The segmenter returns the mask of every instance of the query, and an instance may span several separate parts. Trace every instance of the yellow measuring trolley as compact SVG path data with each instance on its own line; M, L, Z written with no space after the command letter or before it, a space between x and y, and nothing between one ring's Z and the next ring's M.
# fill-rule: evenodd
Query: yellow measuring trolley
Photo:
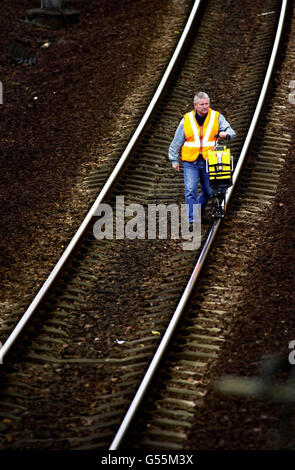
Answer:
M213 150L209 150L207 159L206 160L206 169L209 174L210 186L213 192L212 203L211 216L215 219L224 217L224 201L226 192L229 187L232 186L233 164L233 158L230 152L230 149L225 145L221 145L217 141Z

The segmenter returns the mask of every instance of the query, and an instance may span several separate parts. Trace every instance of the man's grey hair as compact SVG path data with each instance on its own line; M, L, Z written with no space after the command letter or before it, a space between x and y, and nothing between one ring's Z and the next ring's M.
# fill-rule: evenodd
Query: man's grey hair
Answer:
M207 93L203 92L198 92L194 97L194 104L197 103L198 99L208 99L210 102L210 99Z

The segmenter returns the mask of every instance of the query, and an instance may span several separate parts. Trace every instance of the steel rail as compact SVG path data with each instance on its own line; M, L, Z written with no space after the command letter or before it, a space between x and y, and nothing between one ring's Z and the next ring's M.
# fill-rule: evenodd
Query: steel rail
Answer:
M190 14L182 34L166 70L150 103L132 137L108 179L102 189L82 223L61 257L29 306L5 342L0 350L0 364L3 364L4 358L7 354L18 337L27 324L46 295L62 271L79 242L92 219L122 169L142 132L150 118L153 111L169 79L187 38L196 15L203 0L196 0Z
M221 218L213 223L212 227L199 257L177 307L171 319L167 329L148 368L142 381L116 434L108 450L117 450L125 437L128 430L143 399L167 348L177 325L181 317L193 290L217 233L221 222ZM233 185L227 193L225 208L231 197L241 171L261 113L267 90L269 85L275 62L283 29L288 0L282 0L280 15L273 47L264 81L253 117L233 175Z

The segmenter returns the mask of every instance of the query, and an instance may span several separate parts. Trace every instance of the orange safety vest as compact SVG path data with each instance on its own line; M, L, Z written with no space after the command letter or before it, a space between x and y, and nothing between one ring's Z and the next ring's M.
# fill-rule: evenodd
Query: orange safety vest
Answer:
M194 110L184 115L184 132L186 140L182 147L181 154L182 160L189 161L195 161L201 153L206 161L208 155L208 151L214 149L215 141L215 135L218 134L219 128L219 112L209 108L209 110L205 120L203 126L199 126L196 120Z

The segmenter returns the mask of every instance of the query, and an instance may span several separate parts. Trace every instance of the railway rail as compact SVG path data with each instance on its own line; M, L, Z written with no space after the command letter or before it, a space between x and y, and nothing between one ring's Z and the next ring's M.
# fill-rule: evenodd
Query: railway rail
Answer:
M125 204L139 202L144 205L157 201L169 203L182 198L183 186L181 175L174 176L172 181L169 173L166 152L172 137L171 130L177 122L179 109L188 105L189 90L194 91L196 77L190 71L201 66L203 58L199 55L200 45L207 52L208 18L212 21L211 32L219 19L221 2L209 2L200 14L202 2L196 1L182 38L151 104L113 173L114 180L119 176L114 191L112 178L107 182L69 247L23 318L10 333L1 350L1 358L8 356L9 371L2 395L5 399L0 416L11 422L16 434L16 446L28 448L68 448L89 449L106 448L117 449L123 440L137 447L182 449L193 420L197 406L206 394L206 370L210 361L215 360L224 341L223 326L226 311L220 304L231 297L231 288L224 283L224 255L209 265L210 286L206 287L198 276L219 228L219 221L202 233L204 245L196 259L196 252L183 252L173 240L165 243L174 256L164 257L161 275L152 293L138 303L137 325L132 338L116 343L113 356L104 357L103 351L92 349L89 357L83 355L83 344L78 350L64 347L72 328L71 324L82 312L87 326L86 312L95 308L85 298L98 287L97 278L99 271L105 273L100 285L101 292L112 295L111 285L114 272L105 266L112 257L115 264L125 251L124 241L95 240L90 226L98 206L104 200L114 203L116 193L125 197ZM263 139L268 138L271 145L263 143L263 152L258 144L259 157L241 179L240 173L255 129L257 137L257 124L272 73L288 2L267 1L268 9L259 12L261 20L255 43L243 65L249 72L245 85L233 107L231 120L239 136L231 147L236 159L235 181L241 180L235 194L236 218L225 223L218 247L234 259L238 251L240 238L233 239L230 253L226 241L236 223L252 224L264 205L273 197L283 161L278 161L276 149L272 137L263 131ZM17 425L30 411L30 397L24 391L34 389L28 382L30 366L22 368L20 357L23 353L26 364L42 363L56 371L76 365L78 371L88 365L98 372L105 368L113 385L104 392L103 384L97 384L90 412L85 410L61 419L64 426L62 436L56 433L55 425L48 426L46 438L22 437ZM153 367L164 360L165 381L153 384L157 399L149 398L147 410L142 411L139 419L142 432L135 435L131 425L142 399L141 391L145 392L156 372ZM197 281L201 285L202 294L197 293L185 316L187 320L182 327L171 352L162 359L167 346L166 340L176 328ZM89 190L95 191L101 183L101 175L93 174L84 182ZM23 345L10 353L10 349L27 324L28 320L32 322L27 328ZM199 13L203 21L191 37L185 38L194 24ZM68 267L57 283L56 278L65 263ZM180 297L180 302L170 323L171 313ZM143 288L150 289L149 279L143 279ZM80 247L72 260L72 251L77 243ZM282 139L288 145L290 137L282 134ZM189 285L182 295L186 280ZM135 400L128 406L136 390ZM129 293L138 295L138 288ZM125 435L130 426L130 436ZM143 385L137 388L143 377ZM86 229L86 238L81 239ZM39 399L43 401L41 389ZM232 198L232 190L227 197ZM122 426L117 430L122 418Z

